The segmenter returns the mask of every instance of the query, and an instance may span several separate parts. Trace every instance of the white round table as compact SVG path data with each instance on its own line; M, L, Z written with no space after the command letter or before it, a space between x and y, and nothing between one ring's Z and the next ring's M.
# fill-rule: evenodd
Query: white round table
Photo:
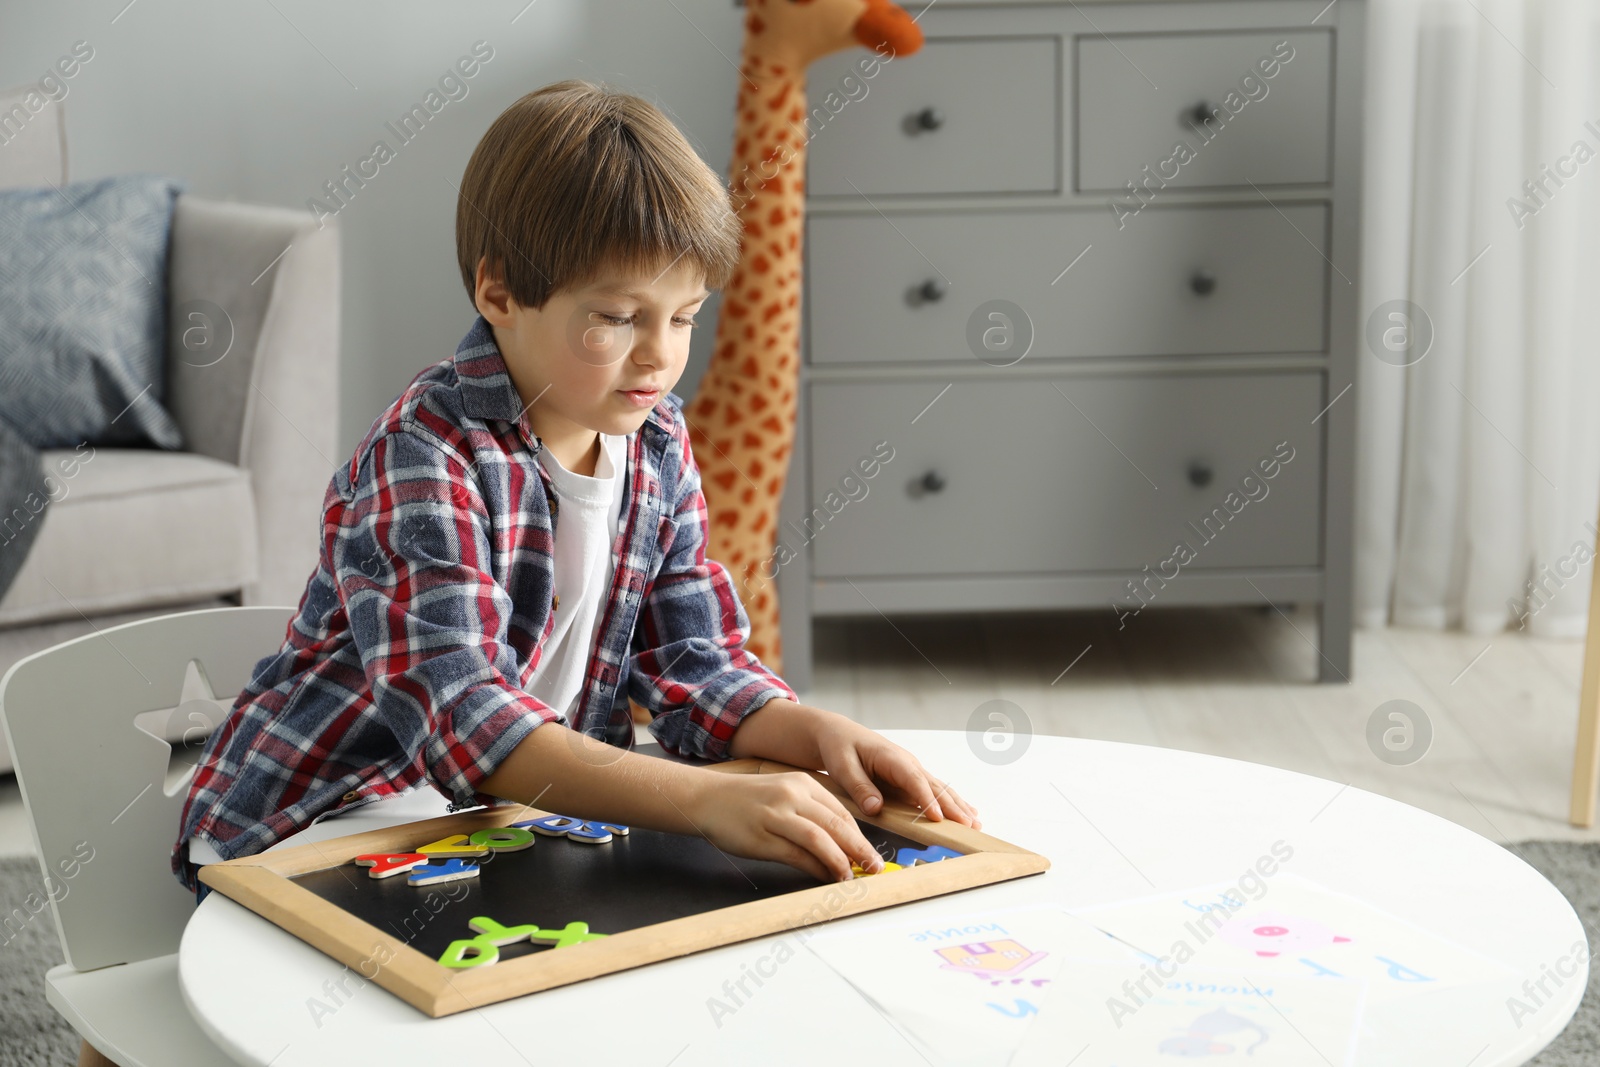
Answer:
M1432 814L1355 788L1283 770L1176 750L1036 735L1019 760L999 767L977 757L963 732L884 730L978 806L986 832L1049 856L1053 867L1045 874L894 908L895 918L931 917L968 908L1053 902L1071 910L1236 878L1276 840L1295 850L1287 869L1439 933L1513 968L1503 987L1419 1001L1412 1028L1378 1048L1363 1042L1360 1064L1495 1066L1524 1064L1566 1026L1586 989L1587 967L1559 985L1534 1016L1515 1026L1505 1001L1587 939L1577 915L1554 886L1504 848ZM217 892L197 907L182 940L179 963L183 995L200 1026L239 1063L277 1067L355 1062L376 1056L515 1067L552 1062L688 1067L692 1064L809 1064L908 1053L889 1023L813 955L802 952L731 1018L714 1018L706 1006L728 977L768 949L768 938L704 952L434 1020L351 971L336 962ZM445 800L429 788L316 824L289 843L296 844L442 814ZM836 921L870 924L881 912Z

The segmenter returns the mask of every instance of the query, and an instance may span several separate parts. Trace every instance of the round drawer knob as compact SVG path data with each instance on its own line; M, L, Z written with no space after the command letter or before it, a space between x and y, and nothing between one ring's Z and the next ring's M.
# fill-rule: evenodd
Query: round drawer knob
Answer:
M914 495L919 496L940 493L946 486L946 482L943 476L935 470L930 470L913 483Z
M940 301L947 292L947 287L941 278L931 277L910 290L910 302L913 306Z
M1202 126L1210 119L1214 117L1215 108L1203 99L1194 104L1181 110L1179 114L1179 125L1186 128L1193 126Z
M1208 271L1201 269L1194 272L1190 277L1189 284L1193 293L1200 296L1206 296L1212 293L1216 287L1216 277Z
M1188 466L1186 474L1190 484L1197 488L1203 488L1207 486L1213 481L1214 475L1213 469L1209 464L1202 461L1194 461Z
M934 107L930 106L908 116L906 123L906 128L909 133L914 134L926 131L934 131L940 128L944 123L945 119L941 111Z

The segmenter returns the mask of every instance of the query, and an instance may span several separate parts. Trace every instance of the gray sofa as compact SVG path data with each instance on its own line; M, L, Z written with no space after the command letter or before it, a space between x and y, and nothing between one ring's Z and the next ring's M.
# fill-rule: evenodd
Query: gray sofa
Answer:
M184 451L99 447L44 512L39 537L0 606L0 674L21 657L65 639L181 606L224 599L243 604L296 604L317 559L319 511L336 456L340 287L338 229L319 225L304 211L211 201L183 194L176 204L169 250L166 406L183 430ZM61 105L28 111L24 89L0 93L0 187L57 185L67 180L66 138ZM195 308L222 309L210 325L234 332L226 356L197 358L183 343ZM66 452L45 452L46 469L54 470ZM12 765L0 734L0 773Z

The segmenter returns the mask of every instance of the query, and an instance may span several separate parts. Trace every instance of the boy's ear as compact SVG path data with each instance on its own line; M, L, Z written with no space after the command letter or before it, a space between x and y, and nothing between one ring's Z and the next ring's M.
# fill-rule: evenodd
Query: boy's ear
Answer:
M509 291L504 285L497 272L492 272L486 256L480 258L476 271L474 302L480 313L493 325L509 325L513 316L514 304Z

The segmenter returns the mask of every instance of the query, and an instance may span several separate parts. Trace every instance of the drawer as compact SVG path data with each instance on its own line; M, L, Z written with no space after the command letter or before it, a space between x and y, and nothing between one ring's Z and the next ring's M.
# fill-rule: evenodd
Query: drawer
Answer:
M946 382L813 383L810 387L810 496L814 508L803 533L788 525L782 538L792 549L809 542L815 575L823 578L1026 574L1157 569L1185 542L1194 553L1178 570L1315 566L1320 559L1321 427L1311 422L1323 405L1323 375L1315 371L1244 374L1022 378L958 381L924 411ZM894 453L870 481L846 479L884 441ZM1287 442L1273 478L1262 478L1256 466Z
M1076 187L1082 191L1125 191L1128 182L1143 183L1159 197L1160 185L1183 188L1330 182L1333 38L1330 30L1288 32L1086 36L1076 38ZM1196 107L1211 117L1200 123Z
M885 63L868 79L855 67L862 54L852 50L816 62L808 73L809 122L808 189L812 196L1056 192L1060 184L1061 133L1060 38L1053 36L969 39L929 39L919 53Z
M808 225L807 315L809 360L816 364L976 360L967 327L982 303L999 297L1023 308L1034 333L1027 359L1104 356L1321 352L1325 346L1325 319L1327 212L1325 204L1148 208L1120 222L1111 212L1061 209L972 213L895 213L891 215L812 216Z

